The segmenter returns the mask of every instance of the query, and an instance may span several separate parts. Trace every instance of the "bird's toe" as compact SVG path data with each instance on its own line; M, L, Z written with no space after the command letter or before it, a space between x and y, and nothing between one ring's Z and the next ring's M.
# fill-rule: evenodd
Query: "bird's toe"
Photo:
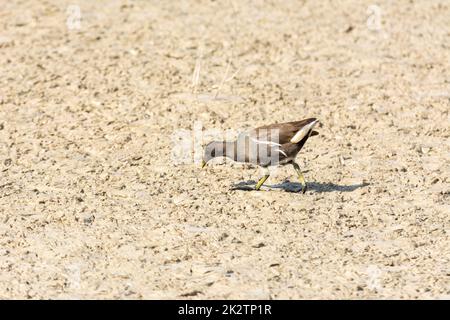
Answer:
M301 190L303 194L305 194L307 190L307 186L305 183L303 186L302 184L302 189Z

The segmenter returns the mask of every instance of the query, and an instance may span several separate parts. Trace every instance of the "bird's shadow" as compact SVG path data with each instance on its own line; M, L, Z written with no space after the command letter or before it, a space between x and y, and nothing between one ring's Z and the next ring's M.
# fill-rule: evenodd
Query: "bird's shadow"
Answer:
M340 185L331 183L307 182L307 191L313 191L317 193L332 192L351 192L359 188L363 188L371 184L367 183L363 183L350 185ZM287 180L279 184L271 185L262 185L261 190L281 189L287 192L300 192L302 188L301 184L297 182L291 182ZM255 189L256 181L252 180L247 181L243 181L236 184L232 185L231 190L250 191L254 191Z

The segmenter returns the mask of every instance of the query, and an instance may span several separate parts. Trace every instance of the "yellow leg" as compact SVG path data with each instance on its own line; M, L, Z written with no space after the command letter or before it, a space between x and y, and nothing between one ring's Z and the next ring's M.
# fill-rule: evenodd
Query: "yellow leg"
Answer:
M297 163L293 162L292 164L298 175L299 180L302 185L302 193L305 193L307 189L307 186L306 181L303 175L303 174L300 169L299 165Z
M269 174L264 175L261 179L260 179L255 187L255 190L259 190L264 183L267 179L269 176Z

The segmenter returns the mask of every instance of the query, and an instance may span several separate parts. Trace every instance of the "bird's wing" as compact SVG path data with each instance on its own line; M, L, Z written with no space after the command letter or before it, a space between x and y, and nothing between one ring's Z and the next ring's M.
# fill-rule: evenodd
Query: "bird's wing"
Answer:
M249 159L259 159L263 163L270 161L271 157L276 156L273 154L279 154L283 155L287 158L287 154L282 150L282 145L275 141L279 141L275 136L266 131L254 129L248 132L240 134L238 137L238 145L245 145L245 149Z
M310 132L318 122L315 118L310 118L299 121L283 123L269 125L260 127L255 129L251 131L251 135L258 137L258 140L267 140L282 145L288 143L297 143L303 139L307 134L310 134Z

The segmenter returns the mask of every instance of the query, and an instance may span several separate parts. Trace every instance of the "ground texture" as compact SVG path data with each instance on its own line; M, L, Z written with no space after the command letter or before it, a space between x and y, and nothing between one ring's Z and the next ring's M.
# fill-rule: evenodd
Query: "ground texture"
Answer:
M450 128L450 5L448 1L329 1L16 1L3 1L0 16L0 298L249 298L253 299L310 298L446 298L450 297ZM194 139L199 129L234 132L271 123L297 120L317 116L320 135L311 138L297 159L311 185L306 194L295 193L296 176L291 166L276 169L261 192L231 190L232 184L259 179L259 169L218 160L201 170L196 162L180 160L181 138Z

